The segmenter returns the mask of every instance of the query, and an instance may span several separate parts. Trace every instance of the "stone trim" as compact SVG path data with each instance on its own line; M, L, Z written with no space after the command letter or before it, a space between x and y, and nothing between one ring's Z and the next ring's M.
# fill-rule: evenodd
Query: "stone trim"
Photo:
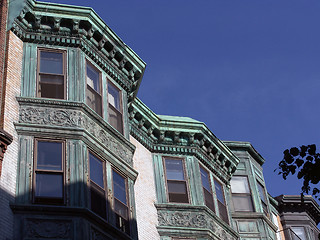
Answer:
M186 118L167 120L162 120L142 103L139 99L135 99L129 110L130 130L130 134L135 138L150 151L154 153L158 153L180 155L193 155L203 162L211 171L225 183L228 185L232 175L235 171L240 160L221 141L213 135L210 131L203 123L190 119Z
M177 230L181 232L185 230L189 232L193 230L196 237L197 231L208 231L214 237L211 239L218 239L233 240L238 239L239 235L228 225L221 220L216 216L212 214L207 211L206 207L202 206L186 206L167 204L155 204L158 211L158 223L159 221L158 229L160 233L164 231L168 234Z
M61 133L66 137L70 134L73 138L75 134L81 137L85 132L85 135L94 139L96 143L101 145L107 150L113 154L116 158L132 167L132 158L136 147L132 144L89 108L84 103L70 102L61 100L41 99L25 98L17 97L20 106L19 113L19 122L15 124L17 131L27 135L34 135L45 134L47 130L56 131L58 135Z

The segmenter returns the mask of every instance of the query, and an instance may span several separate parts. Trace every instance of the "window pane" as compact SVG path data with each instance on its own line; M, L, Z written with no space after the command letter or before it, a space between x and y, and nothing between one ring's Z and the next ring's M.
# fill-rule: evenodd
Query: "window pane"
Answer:
M114 210L115 212L121 216L126 219L128 219L128 207L116 199L115 200L114 205L115 203Z
M93 154L89 153L90 169L90 179L93 181L102 188L104 189L103 169L103 162L94 156Z
M186 183L184 182L168 181L167 184L168 185L169 201L172 202L188 203L189 202L188 197Z
M100 75L98 71L89 64L87 62L87 84L98 93L100 94Z
M223 204L225 204L224 196L223 191L222 185L217 181L215 179L214 183L215 181L215 188L216 194L218 201L219 201Z
M121 112L120 105L120 91L111 84L109 82L108 87L108 102L119 111Z
M218 200L219 215L221 219L227 223L229 223L228 219L228 215L227 211L226 206L219 201Z
M36 185L35 196L38 197L63 198L63 175L61 174L54 174L36 173Z
M122 114L116 110L113 109L113 107L109 107L109 119L108 119L111 126L115 128L115 129L121 133L123 132L122 119Z
M231 189L232 193L250 193L248 182L248 181L246 177L234 176L231 180Z
M297 240L295 239L299 240L298 239L304 240L308 239L306 238L306 234L304 228L305 227L291 227L292 231L297 235L296 237L293 233L292 235L294 235L294 238L292 239Z
M215 209L213 199L212 193L208 191L204 188L203 187L204 193L205 203L207 207L208 207L213 211L215 212Z
M86 102L89 107L101 116L102 114L102 105L101 96L97 93L88 87L87 90L87 95Z
M41 97L47 98L64 99L64 77L62 76L44 75L40 75L40 85Z
M60 142L52 142L38 141L37 144L37 169L48 170L62 170L62 143Z
M208 173L204 168L200 167L200 171L201 175L202 185L205 189L211 193L211 189L210 182L209 174Z
M261 200L265 203L267 203L265 193L264 188L258 181L258 189Z
M114 187L113 185L114 191L114 196L123 203L127 205L126 192L126 185L125 178L124 178L120 175L117 172L113 171L113 181Z
M183 165L182 160L165 159L166 171L167 180L184 180L184 176Z
M232 198L235 211L253 211L253 207L251 197L250 195L246 196L232 195Z
M43 73L59 74L63 74L63 55L62 53L52 52L40 51L40 72Z
M106 200L105 193L103 190L99 189L93 185L92 185L90 190L91 192L91 210L99 215L104 218L106 218Z

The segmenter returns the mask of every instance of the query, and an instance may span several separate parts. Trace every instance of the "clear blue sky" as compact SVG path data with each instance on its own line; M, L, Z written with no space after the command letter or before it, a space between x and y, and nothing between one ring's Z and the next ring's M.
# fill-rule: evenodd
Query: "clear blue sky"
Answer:
M299 194L301 184L292 177L286 182L273 172L281 158L283 150L292 146L315 143L320 147L319 141L320 131L319 125L320 107L320 0L266 0L262 1L252 0L183 0L164 0L160 1L144 0L131 1L127 0L114 1L108 0L55 0L50 2L64 3L92 7L109 26L148 64L139 92L138 97L157 114L187 116L204 122L218 138L225 140L250 141L265 159L264 174L268 191L274 196L282 194Z

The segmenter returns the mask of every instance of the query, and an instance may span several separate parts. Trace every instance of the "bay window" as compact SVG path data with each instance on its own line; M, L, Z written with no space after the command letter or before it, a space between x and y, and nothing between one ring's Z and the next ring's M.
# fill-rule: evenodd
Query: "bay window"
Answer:
M87 61L86 66L86 81L87 85L86 96L86 104L93 110L101 116L102 116L102 101L101 80L101 74L91 63Z
M267 200L264 187L258 182L257 182L259 194L261 200L262 208L263 206L263 211L265 215L269 215L268 212L267 204Z
M167 185L167 189L168 199L169 202L180 203L189 203L189 200L187 183L185 175L184 167L184 163L183 159L167 158L165 158L164 161L165 169L165 173Z
M49 49L38 49L37 85L37 97L47 98L62 99L66 99L66 52L61 50Z
M103 161L90 152L89 153L89 159L90 191L90 202L91 210L97 214L104 218L106 218L106 206L105 175L105 165Z
M205 170L202 166L200 166L200 170L202 185L203 192L205 203L205 205L209 208L214 212L215 212L215 206L214 206L212 190L210 182L210 177L209 172Z
M232 199L235 212L236 211L254 211L251 193L249 186L248 180L246 176L233 176L231 180L231 185Z
M128 189L127 184L127 179L122 176L117 172L114 170L112 171L113 177L113 181L114 203L114 210L116 218L116 227L118 228L129 235L130 234L129 219L129 207L127 189Z
M34 170L33 193L34 201L35 203L52 204L64 204L64 169L65 147L65 143L62 141L50 140L46 140L36 139L35 142Z
M110 82L108 82L108 121L112 127L113 127L118 131L123 134L123 120L122 115L121 96L121 91L117 88Z
M215 191L218 203L219 215L221 219L227 223L229 223L228 218L228 214L226 206L225 198L224 195L223 188L222 184L215 179L214 181L215 187Z

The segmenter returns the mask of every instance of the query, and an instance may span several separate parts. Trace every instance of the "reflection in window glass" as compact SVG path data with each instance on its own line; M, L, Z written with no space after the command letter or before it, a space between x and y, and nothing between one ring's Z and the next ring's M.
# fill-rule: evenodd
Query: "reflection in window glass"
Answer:
M54 52L41 51L40 54L40 72L44 73L59 74L63 74L63 55L62 53Z
M37 154L37 169L48 170L62 170L62 163L61 159L62 155L62 143L60 142L52 142L38 141Z
M36 197L57 198L62 198L63 196L63 179L62 175L50 174L44 174L38 173L36 176L36 188L35 195Z
M119 90L115 88L112 84L108 84L108 98L109 104L110 104L119 111L120 111L120 95Z
M166 167L166 172L168 181L169 180L184 180L184 173L183 169L182 160L176 160L166 159L165 163Z
M102 188L104 188L103 171L103 162L92 154L90 153L89 152L90 170L90 179Z
M100 73L94 68L89 64L87 62L87 84L93 89L97 92L100 93L100 83L99 79L100 77Z
M304 227L291 227L291 228L293 232L293 239L296 240L307 240L305 231Z
M171 159L169 158L164 160L165 164L166 173L167 187L169 202L185 203L189 203L188 193L187 186L184 174L183 161L184 160L178 159Z
M211 188L209 172L205 170L201 165L200 167L200 171L202 184L204 197L205 202L206 206L210 208L213 212L215 212L215 208L213 200L212 190Z
M250 193L248 182L246 177L234 176L231 181L231 185L232 193Z
M63 168L64 150L64 142L52 141L39 140L35 139L35 160L34 167L35 165L34 186L34 203L55 204L63 204L64 188L64 172Z

